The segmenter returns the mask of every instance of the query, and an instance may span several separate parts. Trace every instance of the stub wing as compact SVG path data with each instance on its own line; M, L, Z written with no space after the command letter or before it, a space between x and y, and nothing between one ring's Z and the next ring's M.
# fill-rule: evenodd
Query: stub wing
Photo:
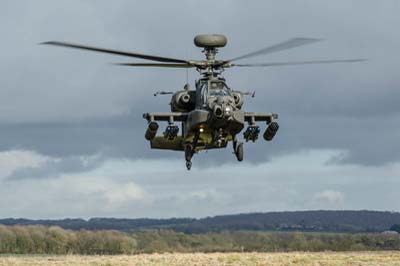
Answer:
M142 117L150 122L155 121L167 121L171 123L172 123L175 121L184 121L186 120L188 116L187 113L177 112L155 112L151 113L144 113Z
M274 113L266 113L250 112L246 112L245 111L244 116L245 121L251 124L253 124L258 121L265 121L268 123L269 123L278 118L278 114Z
M175 132L173 137L170 138L164 134L164 136L156 136L157 129L154 130L152 138L149 138L151 147L153 149L159 149L170 150L183 151L184 149L183 140L182 136L176 136L177 131ZM153 124L157 121L165 121L169 123L169 125L166 130L167 131L169 127L179 129L172 124L175 122L181 122L186 120L188 116L187 113L175 112L154 112L148 113L143 114L143 118L149 122L149 125Z

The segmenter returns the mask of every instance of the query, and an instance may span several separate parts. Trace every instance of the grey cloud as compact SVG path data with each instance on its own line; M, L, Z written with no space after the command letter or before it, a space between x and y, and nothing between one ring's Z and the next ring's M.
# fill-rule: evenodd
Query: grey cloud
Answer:
M310 149L339 149L349 151L344 158L337 158L336 163L356 163L368 165L377 165L394 162L400 159L400 150L398 139L400 129L396 125L400 122L396 116L376 117L360 119L341 117L315 116L305 117L281 113L280 120L280 130L274 141L267 143L260 139L261 144L257 145L250 142L245 145L245 161L256 163L268 161L275 155L292 153L296 151ZM8 150L14 148L33 150L45 155L59 157L70 157L100 153L105 157L136 158L183 158L183 153L168 151L151 150L148 143L143 136L147 122L141 118L137 112L129 115L100 120L95 120L78 123L3 125L0 146L1 150ZM221 163L235 162L235 158L231 153L232 149L229 145L226 149L199 153L194 159L194 164L206 166L215 166ZM159 128L162 132L164 125Z
M5 180L8 181L18 181L26 179L30 179L57 178L64 174L70 174L90 171L95 169L99 167L104 160L100 155L99 156L85 157L65 157L61 159L55 159L51 158L44 163L38 166L32 167L26 167L18 168L11 173Z
M252 166L247 163L240 165L235 163L213 168L194 167L190 173L180 166L180 160L108 160L95 169L82 173L63 173L60 178L44 179L23 179L18 182L3 183L0 189L2 197L0 203L1 217L18 216L41 218L45 217L58 218L67 216L72 217L110 216L119 217L180 217L185 216L198 217L220 214L259 211L322 209L326 208L395 210L399 197L397 189L399 182L397 175L399 165L375 167L351 165L347 166L329 165L325 164L335 152L327 150L304 152L291 156L275 157L271 162ZM316 201L320 197L325 199ZM10 204L15 207L9 208Z

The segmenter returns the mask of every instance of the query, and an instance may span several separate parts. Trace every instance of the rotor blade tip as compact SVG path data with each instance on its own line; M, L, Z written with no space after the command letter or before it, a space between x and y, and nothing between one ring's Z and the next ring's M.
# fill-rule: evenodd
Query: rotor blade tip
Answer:
M40 45L61 45L61 43L56 41L48 41L40 43Z
M325 40L321 38L316 38L304 37L300 37L295 39L309 41L315 42L321 41Z
M127 63L108 63L109 65L116 66L131 66Z

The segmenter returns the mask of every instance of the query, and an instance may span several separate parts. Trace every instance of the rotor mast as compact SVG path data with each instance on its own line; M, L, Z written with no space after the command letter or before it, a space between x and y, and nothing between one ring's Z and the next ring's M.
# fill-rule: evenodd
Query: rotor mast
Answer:
M223 47L227 44L227 39L224 35L216 34L208 35L210 34L204 34L198 35L194 38L194 44L198 47L204 48L202 52L206 55L206 61L204 61L204 66L198 67L196 68L198 72L206 77L209 76L216 76L220 74L223 70L222 65L219 65L216 59L216 55L218 52L218 48Z
M196 69L200 72L199 73L205 76L216 76L222 73L223 69L222 67L218 67L219 72L215 66L216 59L215 61L215 59L217 52L218 54L218 49L214 47L205 47L202 52L205 54L206 58L205 67L203 68L198 68Z

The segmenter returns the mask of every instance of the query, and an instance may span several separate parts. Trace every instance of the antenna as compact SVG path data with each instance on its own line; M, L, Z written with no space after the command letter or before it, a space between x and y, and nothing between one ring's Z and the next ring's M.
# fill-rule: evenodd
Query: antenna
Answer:
M189 84L189 80L188 82L189 78L189 69L188 68L184 69L186 70L186 84ZM188 49L186 49L185 54L187 58L188 55Z
M158 91L153 94L155 96L160 95L164 95L173 94L173 92L165 91Z

